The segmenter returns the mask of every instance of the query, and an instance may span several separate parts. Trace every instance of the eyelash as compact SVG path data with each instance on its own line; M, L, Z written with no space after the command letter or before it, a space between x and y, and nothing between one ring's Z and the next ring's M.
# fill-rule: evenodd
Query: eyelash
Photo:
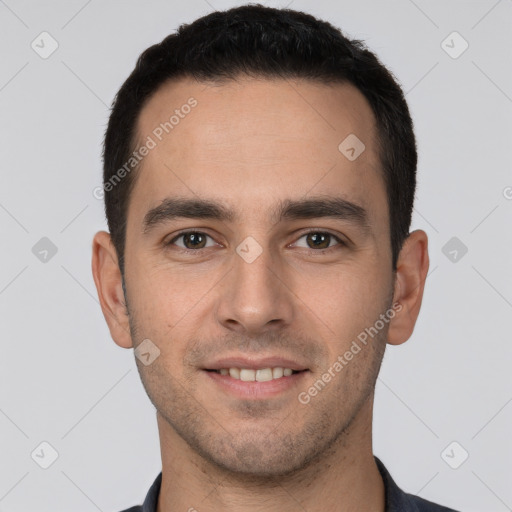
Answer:
M339 244L323 249L313 249L309 248L305 249L312 253L318 253L322 254L327 252L337 247L342 248L347 246L347 243L345 242L339 237L332 233L328 231L323 231L316 229L312 229L301 234L298 239L302 238L312 233L317 234L321 234L328 235L336 240ZM163 243L166 248L174 244L175 241L184 236L188 234L199 234L204 235L213 239L209 234L196 230L187 230L180 232L173 238L167 242ZM180 247L176 247L178 251L188 253L198 253L203 249L188 249Z

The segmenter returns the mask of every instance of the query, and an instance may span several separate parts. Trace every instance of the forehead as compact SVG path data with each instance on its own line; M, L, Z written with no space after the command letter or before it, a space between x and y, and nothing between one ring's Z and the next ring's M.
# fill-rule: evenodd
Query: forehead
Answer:
M386 207L385 191L377 151L375 117L367 100L354 86L347 84L328 85L306 81L253 79L245 78L220 84L198 82L188 78L166 83L154 94L142 110L137 123L138 144L153 146L139 165L137 179L130 202L128 225L131 217L140 224L146 212L167 197L188 196L225 201L252 219L264 217L277 200L302 198L309 194L343 196L366 207L376 218L381 217ZM362 150L355 160L353 148L357 153Z

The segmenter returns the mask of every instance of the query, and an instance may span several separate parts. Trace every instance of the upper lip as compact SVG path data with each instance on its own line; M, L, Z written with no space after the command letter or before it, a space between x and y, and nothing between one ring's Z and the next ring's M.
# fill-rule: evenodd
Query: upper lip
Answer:
M251 358L239 356L235 356L233 357L224 357L205 364L203 369L210 370L216 370L234 368L253 369L255 370L267 368L274 368L278 367L287 368L297 371L307 370L308 368L305 364L293 359L276 356L266 357L257 357Z

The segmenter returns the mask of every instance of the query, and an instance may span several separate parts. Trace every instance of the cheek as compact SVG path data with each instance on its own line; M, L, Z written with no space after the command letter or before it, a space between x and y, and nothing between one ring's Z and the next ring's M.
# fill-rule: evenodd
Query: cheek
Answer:
M380 305L383 287L382 278L379 282L376 269L366 265L347 265L328 268L324 274L315 271L314 279L309 279L302 285L302 296L307 298L307 303L314 305L316 309L332 317L342 319L348 316L352 318L354 313L364 319L366 311L370 313Z
M143 277L142 270L131 283L129 300L134 323L136 327L137 343L147 338L156 344L160 350L160 357L166 368L170 369L173 375L181 375L183 358L186 353L187 342L201 327L209 313L204 309L211 306L205 295L212 287L216 280L204 279L196 276L192 278L183 272L179 272L159 269L159 271L146 272Z
M207 276L200 276L192 275L190 270L179 269L162 266L151 269L141 267L140 272L134 276L132 287L134 291L132 301L136 306L140 317L143 322L154 327L165 327L169 329L179 322L188 321L189 315L194 315L194 311L201 309L201 300L215 282L211 275Z
M372 325L385 310L387 294L387 283L382 282L382 273L379 281L377 269L368 267L360 268L353 266L349 268L331 268L325 276L316 275L314 280L308 280L304 283L298 296L304 301L297 306L304 309L306 315L313 323L318 325L318 336L321 332L329 346L330 357L335 359L366 328Z

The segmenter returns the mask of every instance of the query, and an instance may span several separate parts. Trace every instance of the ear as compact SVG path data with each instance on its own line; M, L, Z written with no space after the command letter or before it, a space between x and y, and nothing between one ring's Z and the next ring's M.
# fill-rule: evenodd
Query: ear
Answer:
M428 244L428 238L425 232L421 230L416 230L409 234L403 245L398 258L394 292L393 304L399 303L401 307L397 306L395 317L391 320L388 335L388 343L394 345L402 344L409 339L412 334L421 306L425 282L429 267Z
M104 231L99 231L94 237L92 247L92 271L99 298L102 311L109 328L112 337L116 344L124 348L132 348L133 345L130 333L128 312L126 307L124 294L122 286L122 279L116 251L111 239L110 234Z

